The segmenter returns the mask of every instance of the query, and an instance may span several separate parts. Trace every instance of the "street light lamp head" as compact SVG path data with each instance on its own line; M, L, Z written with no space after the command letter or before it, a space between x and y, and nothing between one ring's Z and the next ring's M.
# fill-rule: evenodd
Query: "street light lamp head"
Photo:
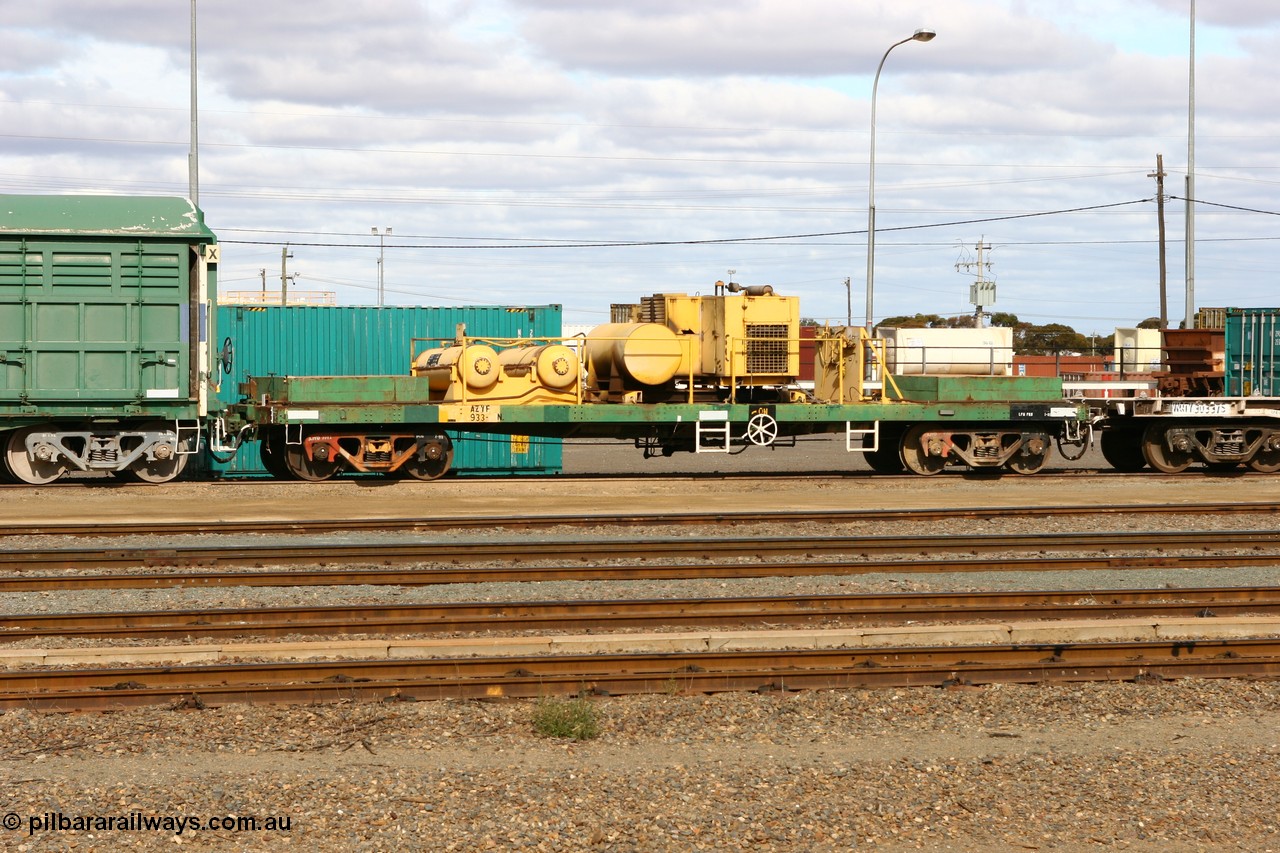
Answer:
M929 28L921 28L916 30L912 37L913 40L922 42L926 42L930 41L936 37L936 31Z

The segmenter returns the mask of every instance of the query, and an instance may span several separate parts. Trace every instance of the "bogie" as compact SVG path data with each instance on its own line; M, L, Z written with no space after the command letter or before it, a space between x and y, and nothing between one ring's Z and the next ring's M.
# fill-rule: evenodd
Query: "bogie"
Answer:
M316 482L330 479L344 472L375 474L424 480L438 479L451 471L454 452L453 443L446 433L425 431L421 433L305 432L290 433L288 429L274 428L262 433L260 452L263 465L275 478Z
M939 473L949 464L967 466L975 471L1007 469L1018 474L1035 474L1045 466L1051 452L1051 438L1047 432L1015 426L1002 427L997 425L944 426L928 424L916 424L905 431L900 442L900 457L906 468L914 473L928 475Z

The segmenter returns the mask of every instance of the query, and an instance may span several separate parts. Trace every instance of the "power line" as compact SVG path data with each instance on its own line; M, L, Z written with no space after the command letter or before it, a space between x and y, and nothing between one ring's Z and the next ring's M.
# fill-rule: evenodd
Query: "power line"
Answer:
M1197 199L1188 199L1184 197L1174 196L1168 196L1172 199L1188 201L1194 204L1202 204L1210 206L1253 213L1276 216L1280 216L1280 212L1259 209L1221 203L1210 202Z
M400 243L398 248L465 249L535 249L558 248L613 248L691 245L715 245L752 243L848 236L866 234L866 229L801 234L691 240L536 242L468 244L436 244L418 243L407 245ZM927 224L898 226L878 230L886 232L893 232L976 224L1103 210L1150 202L1150 198L1064 209ZM304 242L290 241L290 245L301 246L339 248L368 248L370 243ZM277 245L278 241L223 240L222 243L247 245Z

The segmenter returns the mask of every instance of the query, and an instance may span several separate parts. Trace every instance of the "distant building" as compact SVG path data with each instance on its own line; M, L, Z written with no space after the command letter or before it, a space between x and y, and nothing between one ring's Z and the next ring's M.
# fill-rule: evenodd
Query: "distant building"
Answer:
M281 294L273 290L254 290L252 291L229 291L220 293L219 298L220 303L226 305L281 305ZM288 305L336 305L336 296L334 292L324 291L309 291L291 290L288 295Z

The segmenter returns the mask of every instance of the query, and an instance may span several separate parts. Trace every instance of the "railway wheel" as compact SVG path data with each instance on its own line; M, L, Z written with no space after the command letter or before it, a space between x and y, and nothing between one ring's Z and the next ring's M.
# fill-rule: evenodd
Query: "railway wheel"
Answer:
M933 475L941 472L947 463L947 459L943 454L945 447L941 437L927 438L928 434L936 430L929 425L921 424L910 427L903 435L900 444L900 459L907 469L914 473L922 475Z
M1025 439L1018 451L1006 464L1009 469L1016 473L1026 475L1037 473L1043 468L1049 457L1049 440L1047 436L1039 435L1033 435Z
M865 450L864 458L874 472L882 474L902 474L905 469L900 453L902 435L900 431L888 429L881 425L878 450ZM862 438L864 448L875 443L874 436L867 435Z
M1170 447L1166 437L1166 427L1155 424L1148 427L1143 435L1142 444L1143 455L1151 467L1161 472L1170 474L1182 472L1188 468L1195 458L1194 452L1190 448Z
M306 481L317 482L327 480L341 472L345 466L343 458L333 459L314 457L308 459L305 443L291 444L286 443L280 456L284 466L294 478Z
M4 460L5 466L12 477L21 482L33 485L43 485L57 480L68 470L66 460L51 447L45 446L38 448L36 458L32 458L27 452L26 443L27 436L39 431L46 431L47 427L38 426L17 430L9 434L8 440L5 446Z
M179 476L186 467L189 460L189 455L179 454L174 450L169 457L150 460L144 457L136 462L128 469L116 472L118 478L154 484L169 482ZM161 422L149 422L138 427L138 431L151 432L162 432L168 429L168 424ZM161 453L170 449L165 447Z
M1123 472L1136 472L1148 466L1143 452L1141 432L1131 429L1118 429L1101 431L1099 443L1103 457L1113 469Z
M447 436L442 435L423 442L416 453L401 466L400 471L409 477L419 480L427 481L440 478L450 470L453 456L453 444Z
M282 449L284 442L284 435L280 431L273 430L265 432L261 439L259 446L259 455L263 466L273 478L284 480L293 480L297 479L285 464Z
M1246 463L1250 469L1261 473L1274 473L1280 470L1280 434L1272 434L1264 439L1262 445L1251 459Z

